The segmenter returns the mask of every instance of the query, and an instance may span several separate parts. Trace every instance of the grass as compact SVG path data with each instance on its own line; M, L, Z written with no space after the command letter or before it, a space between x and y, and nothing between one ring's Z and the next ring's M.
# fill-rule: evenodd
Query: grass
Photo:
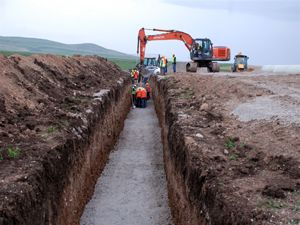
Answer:
M233 161L234 159L234 161L238 159L238 155L233 153L234 154L230 154L228 158L228 159Z
M136 60L130 59L124 59L108 58L109 61L113 62L119 66L122 70L128 70L136 66L137 63ZM1 51L0 49L0 54L4 55L5 56L10 56L16 54L24 56L29 56L34 54L36 53L28 52L10 51Z
M48 126L47 133L50 133L48 134L53 133L57 130L55 127L51 126L49 128Z
M35 54L30 52L25 52L11 51L1 51L0 49L0 54L1 54L5 56L10 56L16 54L26 56L31 56L29 55Z
M17 158L20 154L20 149L18 147L14 148L13 147L9 147L7 150L7 153L10 158Z
M137 63L136 60L130 59L118 59L108 58L108 60L113 62L119 66L122 70L128 70L135 67Z
M228 149L232 149L236 147L236 145L234 141L230 138L228 138L225 142L225 147Z
M281 209L287 206L285 206L285 205L280 202L272 200L268 200L262 204L267 208L272 209Z
M2 153L3 149L1 147L0 150L0 161L2 161L4 159Z

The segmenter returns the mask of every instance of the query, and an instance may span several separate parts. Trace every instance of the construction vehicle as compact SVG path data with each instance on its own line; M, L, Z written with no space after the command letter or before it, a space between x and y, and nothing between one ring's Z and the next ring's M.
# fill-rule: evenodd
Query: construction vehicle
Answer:
M243 53L238 53L234 58L234 62L232 66L232 72L234 72L247 71L248 67L248 61L249 57L245 55L241 54Z
M215 61L230 61L230 49L222 46L214 47L210 39L206 38L201 38L193 39L189 34L179 31L173 30L153 29L149 29L141 28L139 31L138 36L137 53L140 54L140 64L142 65L144 64L145 54L146 45L148 41L174 40L178 40L182 41L190 53L190 57L192 61L186 64L186 72L196 72L198 67L206 67L209 72L219 72L220 68L219 64ZM163 33L152 35L146 35L144 30L158 31Z

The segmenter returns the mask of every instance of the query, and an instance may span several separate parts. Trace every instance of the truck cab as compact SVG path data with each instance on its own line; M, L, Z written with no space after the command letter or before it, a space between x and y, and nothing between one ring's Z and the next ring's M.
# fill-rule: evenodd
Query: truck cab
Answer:
M239 54L237 54L234 59L234 62L232 66L232 72L243 71L247 71L248 67L248 61L249 57L245 55Z
M155 57L145 57L143 63L143 67L142 71L143 75L147 77L151 75L157 75L161 73L160 66L159 68L159 63Z

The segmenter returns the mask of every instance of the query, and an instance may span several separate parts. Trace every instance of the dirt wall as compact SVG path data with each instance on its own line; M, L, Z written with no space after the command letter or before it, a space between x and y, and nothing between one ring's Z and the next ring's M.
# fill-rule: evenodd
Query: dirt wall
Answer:
M220 128L220 124L223 119L223 115L214 110L201 110L205 105L195 96L193 91L189 86L185 87L176 77L152 77L152 83L153 97L162 129L162 136L164 147L164 158L168 184L169 196L174 223L180 225L184 224L203 225L208 224L212 225L255 224L274 224L275 217L269 211L260 209L245 197L236 191L237 188L232 184L233 176L229 176L225 175L232 170L226 166L234 161L226 158L224 155L224 137L220 138L224 129Z
M113 147L123 127L123 123L130 108L130 100L129 96L130 85L129 76L113 64L100 57L61 57L48 55L25 57L17 56L0 58L1 69L0 74L1 89L0 96L2 107L0 113L0 147L1 151L0 170L0 225L38 225L45 224L58 225L79 224L81 214L86 203L92 195L94 185L105 164L110 151ZM19 153L14 158L5 152L9 148L18 149Z
M201 224L205 224L205 215L201 215L200 207L194 203L198 200L196 198L190 199L189 194L189 190L194 187L189 186L192 185L191 180L196 180L199 178L196 173L194 179L187 174L191 174L188 162L187 147L184 141L184 136L179 127L175 125L176 122L174 112L172 109L172 105L170 96L168 96L168 87L166 80L156 77L151 79L152 92L152 96L154 100L156 112L158 116L162 129L162 136L164 152L164 159L168 185L168 194L174 223L179 225L184 224L194 224L192 225Z

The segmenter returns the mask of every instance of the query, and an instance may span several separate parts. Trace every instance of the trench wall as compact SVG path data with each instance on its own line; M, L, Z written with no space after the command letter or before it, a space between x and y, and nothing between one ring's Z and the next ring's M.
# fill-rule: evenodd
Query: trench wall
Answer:
M107 161L110 152L118 139L118 137L123 128L125 120L129 111L131 102L129 97L130 89L130 84L127 82L115 89L111 90L103 96L102 96L100 104L96 106L93 113L90 118L92 126L90 135L88 136L84 145L80 143L72 143L71 147L77 152L72 158L72 168L70 173L66 180L62 195L59 202L57 222L52 224L67 225L79 224L80 218L86 204L93 194L95 185Z
M192 145L189 141L189 137L185 133L185 125L180 122L180 108L176 106L178 96L174 96L170 91L172 91L172 83L166 79L158 76L151 78L152 92L152 96L154 100L155 107L160 123L162 130L162 134L164 157L165 168L167 179L169 200L174 223L177 225L208 225L248 224L243 222L243 217L237 219L232 215L233 211L228 210L226 200L218 190L218 180L214 174L210 172L210 161L205 159L209 157L204 155L196 156L192 149Z
M86 132L80 134L80 129L74 130L73 138L67 139L64 143L54 147L37 162L35 168L31 175L18 182L24 182L24 185L30 184L30 190L25 193L19 193L17 197L11 200L1 202L0 225L72 225L79 224L80 218L86 204L92 195L94 186L108 158L109 153L115 144L121 131L130 108L130 81L129 78L118 83L98 97L93 100L92 109L87 113Z
M186 146L184 142L184 136L179 127L175 125L176 116L171 103L172 99L168 97L168 87L166 81L157 77L152 77L151 81L152 91L152 96L154 101L156 113L157 113L162 130L162 136L165 168L167 179L169 200L174 223L179 225L184 224L206 224L204 219L199 213L198 206L193 203L196 199L190 199L189 192L192 187L190 186L188 173L192 173L189 169L188 164Z

